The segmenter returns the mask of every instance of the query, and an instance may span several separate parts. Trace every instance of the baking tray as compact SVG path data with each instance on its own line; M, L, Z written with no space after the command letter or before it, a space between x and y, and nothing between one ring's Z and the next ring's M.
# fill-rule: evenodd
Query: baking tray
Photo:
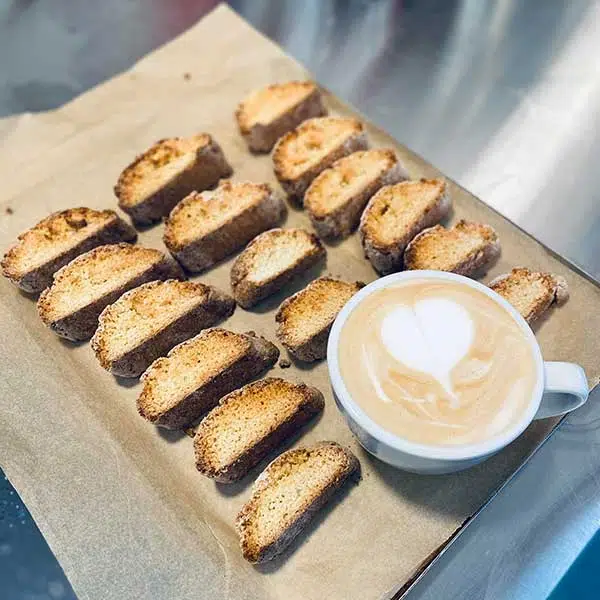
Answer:
M233 526L235 515L249 495L253 476L231 486L216 484L195 472L191 440L182 433L161 431L139 418L134 407L140 384L114 378L98 367L88 344L65 343L40 324L33 301L5 281L0 282L0 345L2 352L0 447L4 470L20 494L81 598L353 598L399 597L557 426L557 419L535 422L511 447L473 469L453 475L419 476L397 471L364 453L348 430L331 397L325 363L272 370L269 375L304 381L323 390L327 400L323 417L291 442L292 446L329 438L351 447L361 461L363 478L358 486L348 486L281 558L257 568L242 560ZM112 188L119 173L133 156L161 137L208 131L218 140L235 170L233 179L275 182L270 159L249 154L232 117L237 103L250 90L275 81L311 77L303 68L224 5L185 34L142 60L130 70L58 110L10 119L0 124L5 134L0 156L3 189L0 210L0 238L3 250L23 230L52 211L76 205L115 208ZM454 208L452 222L464 217L490 224L498 231L504 253L484 281L519 264L564 275L571 286L572 299L539 325L536 332L546 359L575 361L583 365L593 386L598 380L598 342L586 333L600 328L599 291L594 284L454 182L449 182ZM366 282L376 277L355 236L329 247L325 273ZM224 325L238 331L253 329L274 341L274 312L282 299L307 283L304 277L252 311L238 310ZM442 176L435 168L371 124L366 123L371 145L394 147L413 178ZM227 289L231 259L196 279ZM162 248L162 224L140 232L141 244ZM356 115L356 111L328 92L325 100L332 114ZM310 227L306 214L290 203L286 225Z

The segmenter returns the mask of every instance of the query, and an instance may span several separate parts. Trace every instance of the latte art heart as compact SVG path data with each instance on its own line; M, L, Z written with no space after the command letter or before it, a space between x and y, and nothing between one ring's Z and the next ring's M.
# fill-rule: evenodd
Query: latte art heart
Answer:
M473 321L466 310L454 301L441 297L422 299L412 306L401 305L389 312L382 321L380 332L383 343L390 354L398 361L410 369L429 374L439 382L447 393L453 407L459 407L460 401L454 391L450 376L453 368L465 357L472 343L474 331Z
M351 396L369 416L382 427L406 439L426 444L464 444L477 442L497 435L517 421L529 403L537 377L535 358L521 326L500 306L481 291L453 282L418 280L374 291L353 309L346 321L340 335L338 355L341 375Z

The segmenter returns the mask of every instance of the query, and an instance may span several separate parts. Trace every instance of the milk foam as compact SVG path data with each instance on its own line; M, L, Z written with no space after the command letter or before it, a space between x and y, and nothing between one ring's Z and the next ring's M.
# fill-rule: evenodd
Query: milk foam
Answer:
M452 300L442 297L423 299L411 306L401 305L391 310L382 321L380 333L384 345L396 360L413 370L426 373L437 379L447 393L453 407L459 407L460 400L454 391L450 376L452 370L464 357L472 344L474 332L473 322L467 310Z
M362 301L350 314L340 334L339 361L341 374L352 397L370 417L386 429L409 440L429 444L467 444L491 438L501 433L518 420L530 402L537 376L534 354L522 329L503 308L482 292L453 282L417 281L377 290Z

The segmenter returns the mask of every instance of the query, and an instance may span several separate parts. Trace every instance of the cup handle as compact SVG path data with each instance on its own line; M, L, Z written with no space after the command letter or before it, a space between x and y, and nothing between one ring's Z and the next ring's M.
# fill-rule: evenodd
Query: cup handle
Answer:
M534 419L539 419L562 415L577 409L587 401L589 390L587 379L583 368L576 364L564 362L544 362L544 369L545 379L543 395L537 412Z

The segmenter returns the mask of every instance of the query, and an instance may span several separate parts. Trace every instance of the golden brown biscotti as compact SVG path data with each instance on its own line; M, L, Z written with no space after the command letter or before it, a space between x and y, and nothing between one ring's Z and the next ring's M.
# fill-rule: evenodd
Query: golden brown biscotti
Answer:
M115 302L104 309L99 318L99 325L91 341L92 348L102 367L115 375L123 377L138 377L156 359L167 354L171 348L231 315L235 309L234 299L213 287L201 283L171 279L166 281L155 281L144 284L126 293Z
M163 239L166 246L174 257L190 272L199 272L205 270L243 247L258 234L277 225L285 214L285 205L268 184L244 183L225 181L213 192L192 193L175 207L167 220Z
M231 284L234 296L238 304L245 308L249 308L279 290L295 276L305 271L325 258L326 252L322 244L316 236L302 229L294 228L276 228L265 232L256 237L237 258L232 267L231 274Z
M498 293L514 306L525 319L531 324L541 317L553 304L562 305L568 300L569 294L567 283L564 278L550 273L536 272L523 267L513 268L510 273L499 276L490 283L489 287Z
M136 231L112 210L96 210L84 207L79 207L53 213L28 230L19 235L17 243L8 250L0 263L2 274L27 293L37 293L51 285L54 273L79 255L101 245L122 242L135 242L137 238Z
M440 225L426 229L416 236L408 245L404 254L404 264L406 269L413 270L429 269L433 270L448 271L471 277L479 273L496 260L500 253L500 244L496 233L493 228L488 225L461 220L454 227L447 229Z
M365 254L379 274L385 274L402 269L404 251L409 242L420 232L438 223L447 216L451 208L451 202L445 181L440 179L406 181L393 185L384 187L372 197L362 215L360 223L360 235Z
M324 116L327 112L322 101L321 93L317 85L310 81L292 81L290 82L273 84L250 93L240 104L235 114L240 131L252 152L270 152L276 142L281 136L290 131L309 118Z
M177 264L158 250L121 243L97 247L79 256L55 273L52 285L41 294L38 303L38 311L43 322L61 336L74 341L88 340L96 330L99 316L105 307L114 302L127 291L149 281L160 279L183 278L183 273Z
M408 178L408 174L398 159L394 151L390 149L373 149L353 153L338 160L329 168L320 173L310 185L304 197L304 206L319 236L323 238L343 238L351 234L358 225L363 211L370 198L383 186L393 184Z
M293 449L282 454L271 463L259 477L253 486L251 498L244 506L238 516L236 524L243 556L249 562L258 563L270 560L282 552L296 537L315 515L319 509L327 503L352 474L358 471L360 467L358 460L350 451L334 442L322 442L309 447Z
M322 277L312 282L306 287L284 301L280 306L276 314L277 330L277 336L280 341L293 356L301 361L311 362L325 358L327 351L327 343L330 331L334 321L340 311L350 298L365 285L361 282L351 283L327 277Z
M208 134L202 133L188 138L171 138L160 140L139 156L122 172L114 189L120 207L131 216L135 224L146 225L160 220L168 214L178 202L193 191L201 191L214 187L220 179L229 177L233 172L217 142Z
M246 386L229 394L203 419L195 436L194 443L197 469L205 475L221 482L233 482L243 477L270 452L301 427L324 409L324 398L319 390L302 384L296 384L277 378L267 378Z
M242 386L276 363L280 351L269 341L252 333L236 333L220 328L206 329L198 335L174 347L167 355L154 361L141 377L143 388L137 400L139 414L151 422L170 429L179 429L191 424L216 405L221 397Z
M301 201L307 189L316 176L339 159L353 152L366 149L368 144L363 124L354 118L321 117L306 120L295 129L281 137L276 144L272 155L276 177L287 194L297 201Z

